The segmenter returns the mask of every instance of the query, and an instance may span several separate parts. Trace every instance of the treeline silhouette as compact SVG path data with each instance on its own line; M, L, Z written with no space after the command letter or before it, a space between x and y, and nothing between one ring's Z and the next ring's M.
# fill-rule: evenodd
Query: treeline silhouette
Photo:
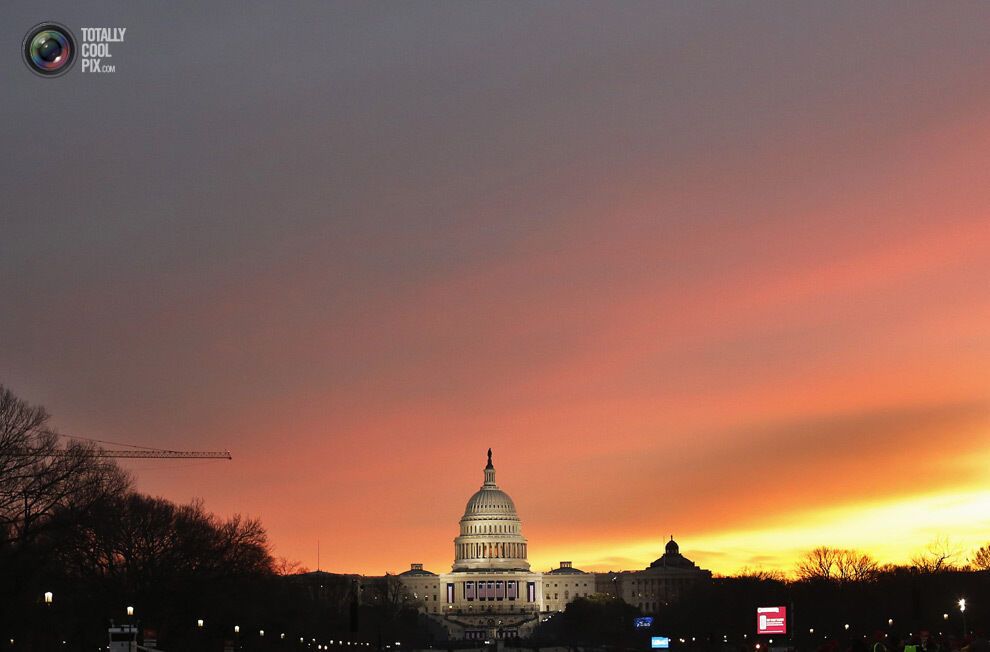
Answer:
M950 652L954 650L988 652L986 634L990 601L990 546L982 546L967 559L943 537L922 549L907 566L880 563L864 552L822 546L806 553L798 562L791 577L780 571L746 570L734 577L717 577L694 585L675 603L661 606L649 631L631 628L632 619L643 614L638 609L610 596L598 595L576 600L541 625L534 642L575 646L615 646L631 649L648 649L651 634L672 637L674 647L722 651L776 647L792 647L802 650L867 650L879 639L887 652L902 650L913 643L920 646L921 632L929 632L931 643L924 652ZM756 637L757 607L784 606L790 609L788 635ZM968 607L965 619L959 607L959 600L965 597Z
M233 640L239 649L294 649L300 635L356 642L419 632L416 613L394 599L395 583L322 573L298 574L299 566L274 557L261 522L236 516L224 519L208 512L200 501L184 505L135 492L131 478L111 459L99 457L94 444L62 439L48 426L49 414L0 386L0 650L94 650L106 645L108 625L132 622L157 631L158 646L168 650L221 650L225 640ZM135 607L134 617L127 617L127 606Z

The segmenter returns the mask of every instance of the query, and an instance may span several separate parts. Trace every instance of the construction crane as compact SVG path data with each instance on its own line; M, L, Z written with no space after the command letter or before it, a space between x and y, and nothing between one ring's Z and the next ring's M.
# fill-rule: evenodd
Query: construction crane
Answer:
M220 459L231 460L232 456L229 451L180 451L148 448L131 450L119 449L109 449L93 448L89 454L98 458L119 458L144 459L157 458L161 459L170 458L195 459ZM71 453L64 449L56 449L44 452L46 455L57 456L63 456ZM32 451L28 450L20 453L24 455L32 455ZM18 453L10 453L15 455Z
M94 457L113 458L174 458L197 459L222 459L231 460L232 456L229 451L179 451L159 449L124 450L116 450L96 449L93 453Z
M188 459L216 459L231 460L232 456L229 451L182 451L156 448L90 438L75 435L59 434L59 437L90 442L98 445L90 450L90 454L95 457L102 458L155 459L169 459L173 458ZM68 449L57 449L45 452L48 455L69 455ZM105 444L117 446L129 446L129 449L102 448L98 444ZM30 450L22 452L26 455L33 454Z

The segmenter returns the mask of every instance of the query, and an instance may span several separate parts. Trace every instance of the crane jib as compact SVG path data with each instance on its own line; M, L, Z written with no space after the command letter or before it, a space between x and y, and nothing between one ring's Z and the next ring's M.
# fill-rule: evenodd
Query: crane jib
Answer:
M91 456L105 458L139 458L143 459L162 458L209 459L220 459L231 460L232 456L229 451L180 451L149 449L141 450L117 450L97 449L90 452ZM13 451L7 454L15 456L61 456L78 453L63 449L48 451Z

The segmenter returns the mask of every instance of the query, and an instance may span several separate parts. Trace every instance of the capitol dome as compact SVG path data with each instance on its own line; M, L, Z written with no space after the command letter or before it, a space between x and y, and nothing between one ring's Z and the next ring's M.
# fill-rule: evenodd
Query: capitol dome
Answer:
M521 532L521 523L511 497L499 488L495 481L495 471L492 461L492 452L489 448L487 465L484 470L484 484L469 499L460 522L460 534L455 540L455 554L454 571L505 570L530 570L527 560L527 543Z
M499 489L482 488L470 498L465 509L465 516L477 515L502 516L516 516L515 504L508 495Z

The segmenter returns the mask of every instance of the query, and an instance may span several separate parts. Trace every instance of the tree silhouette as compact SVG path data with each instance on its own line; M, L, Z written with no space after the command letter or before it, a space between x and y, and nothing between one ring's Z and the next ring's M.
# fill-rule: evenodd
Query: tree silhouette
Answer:
M976 550L971 561L972 565L977 569L985 571L990 571L990 543L989 543Z
M869 581L876 578L880 570L880 564L870 555L856 550L833 548L825 546L819 546L805 554L799 561L796 568L797 579L808 581L821 580L843 582L852 582Z
M962 554L961 549L951 543L947 537L937 537L931 541L924 550L912 557L911 562L920 572L931 574L949 571L957 569L956 560L960 558Z

